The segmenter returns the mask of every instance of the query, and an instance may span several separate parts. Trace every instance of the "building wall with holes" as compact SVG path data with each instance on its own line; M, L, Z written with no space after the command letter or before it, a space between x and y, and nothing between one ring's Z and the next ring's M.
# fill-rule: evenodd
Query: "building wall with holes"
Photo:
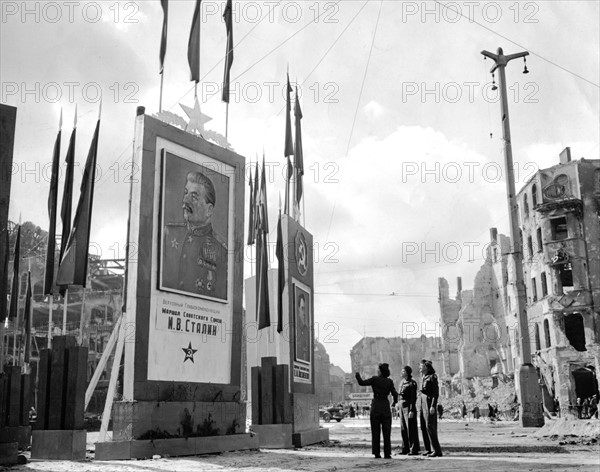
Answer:
M595 377L600 371L599 361L600 331L600 160L571 160L570 149L566 148L561 154L557 165L537 172L517 195L523 247L523 271L527 294L528 334L534 365L539 369L546 408L552 412L555 406L553 400L557 399L563 412L567 413L569 404L574 406L580 393L588 391L572 372L588 369Z

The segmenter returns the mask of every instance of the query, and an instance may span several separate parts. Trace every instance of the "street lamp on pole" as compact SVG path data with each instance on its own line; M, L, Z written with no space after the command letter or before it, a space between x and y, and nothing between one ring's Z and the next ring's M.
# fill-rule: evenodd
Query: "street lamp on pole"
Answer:
M520 406L520 422L523 427L540 427L544 425L544 420L541 401L541 393L536 371L531 362L531 349L526 304L525 287L523 277L523 267L522 240L519 228L519 219L514 176L512 150L505 70L507 64L512 60L530 55L527 51L504 56L503 51L499 46L496 55L485 50L480 53L485 57L492 59L495 63L490 72L499 71L499 78L504 148L504 160L506 176L507 199L509 212L510 234L513 247L511 252L514 263L517 297L516 310L517 308L519 342L521 363L518 374L515 379L519 386ZM528 72L526 65L524 73Z

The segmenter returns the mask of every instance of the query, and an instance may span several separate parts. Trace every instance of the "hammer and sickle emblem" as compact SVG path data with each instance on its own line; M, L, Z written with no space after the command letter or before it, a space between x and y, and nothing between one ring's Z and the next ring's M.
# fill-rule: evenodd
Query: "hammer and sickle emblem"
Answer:
M298 270L301 275L306 275L308 268L308 252L304 235L299 231L296 236L296 261Z

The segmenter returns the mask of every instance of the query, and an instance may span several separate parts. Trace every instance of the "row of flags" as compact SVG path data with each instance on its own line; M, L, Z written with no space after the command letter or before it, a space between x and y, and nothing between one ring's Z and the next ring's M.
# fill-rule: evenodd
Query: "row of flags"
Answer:
M255 168L254 182L250 172L249 185L249 216L247 245L256 245L256 310L258 325L258 329L269 327L270 323L268 276L268 235L269 231L268 218L265 163L263 154L262 170L259 185L259 167L258 162ZM294 217L298 220L300 213L300 205L303 193L303 181L304 169L301 126L302 112L300 106L297 89L294 109L295 123L295 141L292 137L291 114L291 99L290 94L293 90L290 84L288 73L287 77L286 100L286 121L284 155L287 161L286 189L284 214L289 214L289 190L291 178L294 177L295 189L293 196ZM277 229L276 256L278 260L277 314L277 332L283 332L283 293L285 286L285 275L281 205L280 205ZM295 156L293 166L290 160L290 156Z
M58 182L62 130L62 111L58 131L53 150L50 185L48 200L49 230L47 242L43 294L52 296L54 285L59 286L60 293L64 296L67 292L69 285L79 285L85 288L87 280L88 256L98 144L100 123L100 115L98 118L84 169L80 190L80 196L74 219L71 218L75 159L75 150L77 123L75 118L74 125L65 159L67 166L65 177L61 210L62 230L61 245L59 253L59 265L55 280L56 228L57 224ZM7 314L10 321L18 318L21 248L21 224L16 229L13 264L13 275L9 310L6 309L6 296L0 297L0 322L4 324ZM30 271L28 273L24 312L25 348L24 360L28 363L30 353L32 292ZM6 231L5 246L5 265L2 269L5 276L4 280L8 280L9 239ZM16 328L21 330L22 325Z
M197 85L200 80L200 37L201 15L201 0L196 0L190 31L188 42L188 50L187 54L191 77L190 80L196 82ZM233 52L233 19L232 15L233 11L232 0L227 0L224 11L223 16L226 28L227 41L226 48L224 76L223 80L222 101L229 104L230 78L230 72L233 62L234 57ZM159 57L160 61L160 74L163 75L164 71L164 65L167 47L169 0L161 0L161 4L163 11L163 22Z

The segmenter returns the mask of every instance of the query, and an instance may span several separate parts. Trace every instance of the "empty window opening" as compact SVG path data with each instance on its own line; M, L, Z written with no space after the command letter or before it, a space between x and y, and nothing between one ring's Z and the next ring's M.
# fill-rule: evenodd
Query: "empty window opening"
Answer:
M536 302L537 300L537 290L536 279L534 278L532 278L532 298L533 302Z
M542 252L543 251L542 234L541 228L537 228L537 250L538 252Z
M542 272L541 275L542 294L542 297L544 297L548 295L547 285L547 281L545 272Z
M568 234L567 221L565 216L560 218L551 219L552 239L555 240L563 240L568 238Z
M533 183L532 190L532 203L534 210L537 205L537 186L534 184Z
M585 335L583 319L582 315L578 313L574 313L565 316L564 319L565 334L571 346L575 348L576 350L581 352L586 351L585 342Z
M533 258L533 252L534 254L533 248L533 244L531 235L530 237L529 235L527 241L529 253L530 258Z
M557 268L559 278L560 282L563 292L573 290L573 276L572 267L570 263L565 263Z
M544 319L544 324L545 344L546 348L547 348L551 347L551 343L550 332L549 323L548 319Z
M541 344L540 337L539 324L536 323L535 326L535 341L536 349L537 351L541 350Z

